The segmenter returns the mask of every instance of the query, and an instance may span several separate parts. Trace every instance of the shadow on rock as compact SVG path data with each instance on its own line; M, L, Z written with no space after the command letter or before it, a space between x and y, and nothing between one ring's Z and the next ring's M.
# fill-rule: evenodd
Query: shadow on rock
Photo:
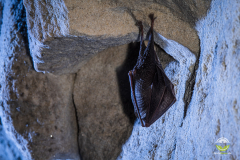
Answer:
M139 53L140 43L130 43L128 46L126 59L122 65L116 69L118 83L121 101L122 103L124 113L129 117L129 121L130 121L132 125L136 119L136 117L134 114L134 109L131 98L131 92L128 74L129 71L132 70L135 65L137 61L138 55Z

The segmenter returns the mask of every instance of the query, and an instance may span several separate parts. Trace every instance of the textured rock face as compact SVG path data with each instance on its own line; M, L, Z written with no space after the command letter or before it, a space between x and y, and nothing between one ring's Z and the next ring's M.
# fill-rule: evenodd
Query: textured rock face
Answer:
M93 1L83 1L65 0L55 1L31 0L15 1L0 2L1 35L0 62L0 159L80 159L80 154L83 159L229 159L239 159L239 106L240 88L239 65L240 57L239 2L235 0L231 2L216 0L211 3L212 8L204 19L198 21L207 11L210 1L182 1L178 0L158 1L111 1L107 0ZM130 95L130 88L127 74L136 63L139 46L138 42L130 43L138 40L138 29L135 25L136 20L143 20L145 36L149 28L148 13L154 13L157 18L155 24L155 37L156 49L167 74L175 86L177 101L166 113L149 128L143 128L133 114L133 108ZM231 147L226 151L232 155L217 155L216 140L222 136L228 139ZM195 21L197 26L195 31Z
M34 63L34 68L38 71L44 72L45 71L57 74L70 73L74 73L96 53L112 46L116 46L126 44L133 41L137 41L138 29L135 24L137 20L143 20L147 32L149 19L147 14L154 13L157 17L155 25L155 30L167 38L174 40L187 47L195 54L199 54L199 40L196 32L194 28L194 23L197 19L205 14L211 1L199 1L198 3L190 1L187 3L180 1L128 1L124 0L118 1L109 1L111 0L97 1L93 0L91 1L83 0L85 1L62 0L57 3L54 1L42 1L24 0L24 4L26 8L28 24L31 53Z
M213 1L211 9L206 17L197 23L197 31L198 29L201 45L201 49L199 63L192 98L184 116L180 103L181 99L177 90L177 102L162 118L149 128L142 128L137 120L135 123L132 134L128 141L124 146L121 154L118 159L208 159L239 159L240 142L239 133L239 124L240 120L239 107L240 94L239 90L240 70L239 64L240 60L239 39L240 30L239 9L240 5L238 1ZM232 153L227 155L221 155L219 150L216 148L216 144L221 146L230 145L229 149L224 153ZM227 138L230 143L226 144L219 144L215 142L222 137ZM169 73L170 78L174 81L174 75L183 70L181 67L179 71ZM182 81L182 74L175 79ZM165 70L169 70L173 66L169 65ZM176 87L181 89L181 83ZM179 68L177 65L173 69ZM165 50L168 54L172 53Z
M177 100L175 104L158 120L154 124L147 128L142 127L139 120L136 121L131 135L127 142L123 145L122 152L117 159L169 159L173 158L173 154L175 149L176 139L176 135L181 124L183 122L185 101L183 101L187 82L191 75L192 66L194 66L196 59L193 53L183 46L174 41L165 38L159 34L154 37L162 40L159 45L170 55L176 60L171 62L166 66L165 71L167 76L172 82L175 87L175 91Z
M197 28L201 43L201 55L199 61L199 67L196 78L196 82L192 99L187 111L187 115L181 129L178 134L175 155L176 159L191 159L197 157L204 159L240 159L240 139L239 135L240 131L239 125L240 121L240 103L239 105L240 97L240 45L239 41L240 33L240 6L239 1L213 1L211 10L205 18L198 23ZM217 139L224 137L228 139L230 143L222 145L230 145L230 148L226 152L231 154L223 156L213 153L220 153L215 146Z
M7 1L4 5L3 20L1 36L1 81L1 121L3 125L1 128L1 133L7 135L1 146L7 143L9 144L5 151L5 155L0 155L4 159L36 159L36 160L61 158L70 159L79 159L77 137L77 127L75 111L72 99L72 95L74 75L67 75L57 76L50 74L37 73L33 68L31 60L28 54L26 22L24 8L22 2ZM12 154L8 151L12 148ZM18 151L15 151L17 147Z
M133 55L131 55L133 61L128 61L131 59L126 59L126 55L128 49L128 45L125 45L108 49L100 53L94 57L86 64L82 68L77 74L77 76L74 87L74 100L77 110L80 130L79 135L79 143L82 159L116 159L120 153L122 144L126 141L131 134L133 124L135 117L134 118L133 108L131 100L127 71L135 65L137 52ZM122 65L125 59L130 63Z
M130 87L128 73L134 66L136 63L138 52L140 46L139 43L130 43L132 44L110 48L100 53L91 59L88 63L83 66L77 74L74 86L74 102L77 108L79 127L80 128L79 135L79 140L80 152L83 159L116 159L119 154L120 154L122 146L131 134L133 125L135 118L130 92ZM157 51L160 56L164 66L174 59L166 54L158 46Z

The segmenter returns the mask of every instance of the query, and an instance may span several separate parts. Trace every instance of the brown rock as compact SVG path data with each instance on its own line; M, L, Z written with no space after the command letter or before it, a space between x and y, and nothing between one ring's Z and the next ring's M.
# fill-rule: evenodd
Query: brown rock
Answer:
M70 73L74 73L95 54L109 47L127 44L138 39L138 28L135 26L136 20L142 20L147 31L149 27L149 20L148 15L153 12L156 17L155 30L167 38L174 40L190 49L193 53L198 54L199 50L199 40L196 32L194 28L194 22L204 15L209 7L210 1L202 1L196 2L188 1L188 3L180 1L128 1L124 0L116 1L105 0L93 1L81 1L65 0L58 3L41 1L36 2L29 0L23 1L27 11L27 17L31 50L35 68L38 71L45 71L57 74Z
M128 75L129 70L131 70L136 63L139 49L140 48L139 43L130 43L132 44L110 48L100 53L91 59L88 63L83 66L77 74L77 76L74 87L74 102L77 109L79 126L80 130L79 135L79 140L80 152L83 159L116 159L119 154L120 154L122 146L129 137L132 131L133 123L135 119L135 114L134 116L130 92L130 87ZM173 59L161 50L158 47L157 52L162 55L161 60L166 67L166 62L172 61Z
M18 133L28 140L29 148L28 148L32 153L32 158L41 160L43 159L66 158L79 159L77 140L77 130L75 110L72 101L72 93L73 75L55 76L56 75L38 73L31 69L27 72L28 66L25 67L23 61L28 65L30 61L26 59L16 58L20 63L15 63L12 67L12 74L9 74L7 78L11 78L15 83L13 84L9 82L8 86L10 90L10 97L7 101L8 106L3 106L10 109L10 115L13 121L13 125Z
M94 57L86 64L82 68L77 74L77 76L74 87L74 101L77 109L79 126L80 127L79 138L79 143L81 155L84 159L116 159L121 151L121 147L130 135L135 117L133 112L133 108L131 100L130 91L127 72L135 65L137 52L128 53L131 46L132 50L138 46L133 44L128 47L128 45L121 46L108 49L100 53Z
M5 39L1 50L1 64L0 68L1 74L1 103L3 110L2 124L7 128L8 136L14 135L13 139L16 139L16 143L21 154L25 156L23 159L30 159L30 156L26 156L29 152L31 153L31 157L36 160L44 160L60 158L79 159L77 136L77 128L75 111L72 99L72 95L74 75L68 74L60 76L49 74L38 73L33 69L31 60L29 54L26 25L25 12L22 2L6 2L4 5L5 9L3 15L4 17L2 35ZM28 146L24 145L27 140ZM16 5L18 9L15 9ZM5 20L7 17L8 21Z
M26 11L26 15L21 1L3 4L5 9L8 4L11 9L2 15L12 24L4 20L2 25L5 30L1 30L1 38L3 46L0 51L5 59L1 61L2 80L6 83L1 86L2 105L4 112L2 120L5 125L14 126L8 128L9 133L13 133L19 144L22 139L26 140L28 144L27 148L21 147L20 152L31 151L32 159L80 159L78 147L84 159L116 159L121 152L122 144L126 142L131 133L135 118L130 95L130 87L127 74L135 65L140 45L130 42L138 40L138 29L135 25L137 20L143 20L145 36L149 28L148 13L154 13L157 18L155 22L155 31L168 38L176 41L190 49L195 54L199 53L199 40L194 27L195 21L206 13L209 3L206 1L195 3L191 1L187 3L175 0L171 1L111 1L107 0L91 1L84 1L62 0L57 3L53 0L47 2L43 1L23 0ZM161 49L157 48L157 52L162 52L161 60L165 67L173 58L165 54ZM157 44L165 44L159 37L155 39ZM40 73L35 71L45 72L46 74Z

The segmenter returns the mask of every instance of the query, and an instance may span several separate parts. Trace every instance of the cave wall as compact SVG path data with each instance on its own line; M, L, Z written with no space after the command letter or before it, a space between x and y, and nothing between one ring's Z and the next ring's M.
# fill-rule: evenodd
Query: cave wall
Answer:
M184 1L177 0L167 1L111 1L107 0L93 1L84 1L62 0L57 3L53 0L45 1L28 0L18 1L2 1L0 6L1 30L0 45L0 70L1 74L0 81L0 149L5 151L0 153L0 159L138 159L239 159L239 103L240 97L239 36L240 32L239 25L240 5L238 1ZM142 128L139 121L134 115L127 72L133 68L138 55L139 43L138 29L135 24L137 20L143 20L145 38L150 22L148 13L154 13L157 18L155 22L155 48L167 75L175 87L177 102L158 120L149 128ZM218 152L215 141L222 136L228 139L231 147L226 151L232 154L225 155L213 154Z
M24 0L24 5L26 9L27 22L29 37L29 42L35 70L39 72L50 72L55 74L76 73L79 69L84 64L97 53L107 48L127 44L138 40L138 27L134 24L139 20L143 21L145 33L147 33L149 26L149 20L148 15L153 12L157 18L154 29L165 37L176 41L190 49L195 54L199 54L199 39L193 25L189 21L193 22L205 14L210 2L208 1L202 1L196 4L192 2L186 3L179 1L166 2L162 1L139 1L135 0L130 2L125 0L117 1L106 0L102 1L88 0L79 1L67 0L62 0L57 3L54 1L44 1ZM185 15L192 15L188 18L181 18Z
M2 131L9 140L9 144L12 144L4 147L9 148L10 151L6 153L4 159L32 159L68 158L79 159L77 139L77 128L76 115L72 99L74 75L73 74L57 75L39 73L34 70L28 44L28 35L26 21L26 13L22 1L5 1L3 9L3 17L1 31L1 113ZM19 150L16 154L15 151L15 147ZM12 155L10 157L6 155Z
M200 41L201 53L199 61L199 68L197 71L193 95L186 114L187 115L177 137L176 151L175 153L176 159L191 159L197 157L204 159L209 159L210 157L213 159L239 159L240 141L240 130L239 126L240 120L239 105L240 95L240 69L239 65L240 59L239 41L240 35L240 5L239 1L215 1L212 2L211 9L206 17L197 23L196 29L198 30ZM215 145L218 145L217 140L222 137L227 138L230 143L225 144L230 146L226 153L232 153L224 156L212 153L219 153Z
M201 49L195 81L191 100L186 108L186 114L183 113L183 108L179 108L179 103L180 99L171 107L170 111L167 111L154 125L149 128L142 128L139 121L136 121L132 134L127 143L123 146L123 150L118 159L209 159L239 159L239 152L240 147L239 138L239 120L240 80L240 70L239 66L240 58L239 50L240 22L240 13L239 9L240 5L238 1L221 1L214 0L206 17L197 22L196 27L199 36ZM227 138L230 143L224 145L231 145L226 152L231 154L221 155L216 146L221 144L215 142L222 137ZM170 72L170 77L175 72ZM178 80L183 78L179 76ZM169 55L171 53L166 50ZM169 68L171 67L169 63Z

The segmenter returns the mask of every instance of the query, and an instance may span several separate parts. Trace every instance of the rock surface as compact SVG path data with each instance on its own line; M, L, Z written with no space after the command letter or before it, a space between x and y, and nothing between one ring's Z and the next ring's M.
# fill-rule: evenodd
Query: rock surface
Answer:
M214 0L212 3L212 8L205 18L198 22L197 29L198 30L201 43L201 55L199 61L199 68L197 72L196 80L192 99L187 111L186 117L181 128L178 133L177 138L175 157L177 159L192 159L196 158L203 159L240 159L239 149L240 151L240 126L239 128L240 120L240 102L240 51L240 4L238 0L228 1L227 0L219 1ZM225 152L232 154L224 155L215 154L219 152L216 147L216 141L222 137L227 138L230 143L224 144L220 144L223 146L230 145L229 149Z
M33 159L37 160L48 159L57 159L61 158L70 159L79 159L77 136L77 124L74 105L73 107L72 95L74 75L67 74L60 76L49 74L38 73L33 68L28 49L25 10L22 2L7 1L4 5L3 20L1 31L1 57L0 64L1 77L0 81L1 87L1 108L0 117L3 125L0 126L2 130L1 133L7 135L6 141L10 142L1 142L2 145L8 143L10 147L6 147L6 154L1 156L5 159ZM8 148L12 149L12 154L8 152Z
M129 50L128 45L114 47L106 50L93 57L88 63L83 66L77 74L77 77L74 86L74 102L77 109L79 126L80 130L79 135L79 140L80 152L83 159L97 159L101 160L110 159L115 160L120 153L122 146L131 134L133 123L135 119L133 111L133 106L131 100L130 91L127 72L135 65L138 52L134 52L126 54ZM124 61L130 62L123 65Z
M175 103L162 117L149 127L147 128L141 126L139 119L135 122L134 127L132 133L130 137L123 147L122 152L117 159L171 159L175 149L176 141L176 135L183 120L185 103L183 102L187 81L191 74L192 67L196 61L195 55L191 52L185 47L181 45L174 41L165 38L158 33L154 38L161 39L161 43L159 45L170 55L176 60L170 62L167 66L166 64L165 72L168 77L172 82L175 87L175 91L177 100Z
M184 109L180 103L179 93L177 93L177 101L171 109L150 128L142 128L137 120L135 123L132 134L127 143L123 146L123 150L118 159L180 159L239 159L240 142L239 131L240 116L239 112L240 88L240 69L239 65L240 59L239 39L240 35L240 13L239 9L240 5L238 1L225 1L213 0L211 9L206 17L197 23L197 31L198 29L201 45L201 49L199 63L192 98L186 112L186 115L183 114ZM168 73L174 83L174 76L184 69L169 64L165 70L174 69L179 69L179 71ZM216 146L216 144L223 146L230 145L229 149L222 153L232 153L221 155ZM222 137L227 138L230 143L224 144L219 144L215 142ZM182 80L182 75L175 79ZM181 83L179 83L177 89L181 88ZM173 54L164 48L168 54Z
M76 73L79 68L84 64L95 54L109 47L127 44L133 41L137 41L138 28L135 24L137 20L142 20L147 31L149 27L149 20L148 15L153 12L157 18L154 29L165 37L174 40L190 49L196 56L199 52L199 41L196 30L194 28L194 22L205 14L211 1L200 1L196 2L188 1L188 3L180 1L126 1L128 0L112 1L108 0L98 1L93 0L89 1L62 0L57 3L53 0L48 2L42 1L24 0L24 4L26 8L29 34L29 41L35 70L43 72L51 72L56 74L71 73Z
M128 74L129 70L132 70L136 62L140 45L137 43L130 43L132 44L110 48L102 52L95 56L81 68L77 75L74 86L74 102L77 108L79 127L80 128L79 135L79 140L80 152L83 159L116 159L119 154L120 154L122 146L131 134L133 125L135 118L130 92L130 87ZM161 60L166 63L162 63L164 67L169 61L175 60L158 48L157 52L162 55Z
M206 17L199 21L206 13L211 1L172 0L164 1L130 1L122 0L116 1L104 0L92 1L58 0L60 1L27 0L19 1L14 0L0 2L1 35L0 40L0 128L0 159L74 159L79 160L81 155L82 159L206 159L240 159L238 152L240 148L239 129L240 116L239 112L240 50L240 20L239 1L214 0ZM136 63L140 43L130 43L139 40L138 29L135 25L136 20L142 20L144 25L145 38L149 28L149 21L148 14L153 12L157 18L155 24L155 36L156 50L168 76L175 86L177 101L166 113L149 128L143 128L133 114L133 108L131 100L129 82L127 74ZM219 155L215 143L220 136L228 139L231 147L224 153L232 153L228 155Z

